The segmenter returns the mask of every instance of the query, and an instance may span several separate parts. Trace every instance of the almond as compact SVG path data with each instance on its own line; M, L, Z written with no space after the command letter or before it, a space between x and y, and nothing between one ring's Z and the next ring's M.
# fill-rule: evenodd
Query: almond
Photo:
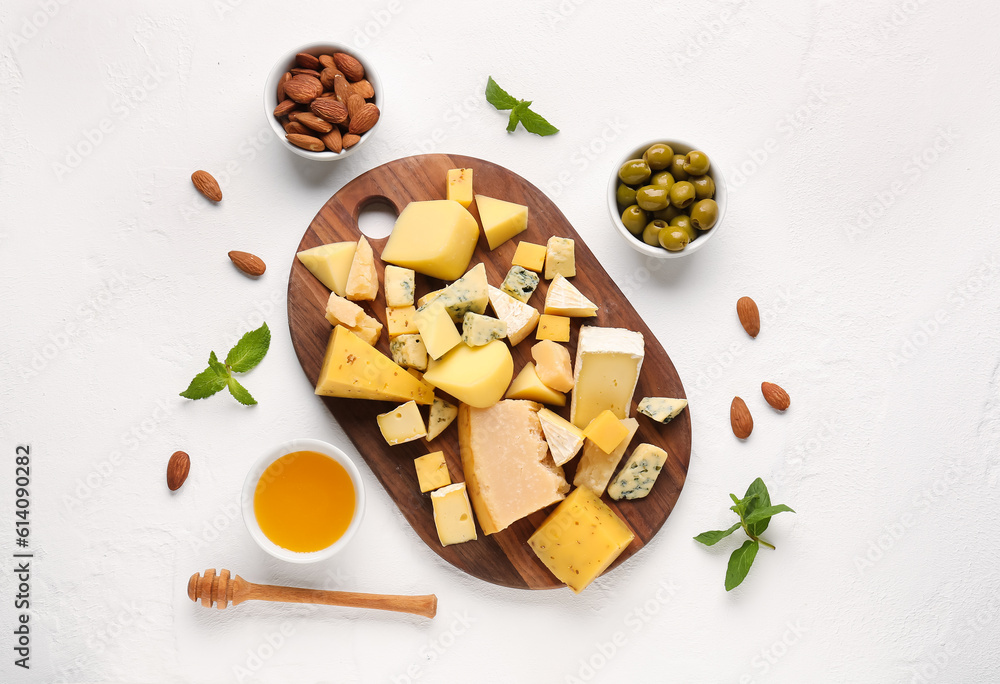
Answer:
M749 297L744 296L738 300L736 308L739 319L744 329L751 337L755 338L760 333L760 316L758 308L754 300Z
M227 254L234 264L243 272L248 275L256 277L262 275L266 269L265 263L258 257L248 252L236 251L231 251Z
M320 118L333 123L344 123L348 117L348 108L342 103L333 98L323 97L313 101L310 106L311 112Z
M286 100L287 96L285 95L284 88L284 84L290 79L292 75L290 72L286 72L279 80L277 87L277 102L280 103Z
M291 74L296 75L304 75L319 79L320 73L319 71L312 69L296 68L292 68L290 71Z
M360 95L355 92L350 95L346 104L348 112L350 118L353 119L360 113L360 111L366 104L365 99Z
M280 102L275 108L273 114L276 118L280 118L289 114L296 106L296 101L289 99Z
M298 103L307 104L323 93L323 87L320 81L316 78L312 76L302 75L295 75L286 82L284 87L286 96Z
M349 148L358 143L361 139L359 135L350 133L343 135L342 140L343 145L344 149Z
M190 458L188 454L182 451L175 451L169 459L167 466L166 476L168 488L172 491L175 491L183 485L187 478L190 468Z
M334 53L333 59L337 67L341 70L350 82L358 81L364 78L365 74L364 69L360 62L352 56L346 53Z
M343 148L343 141L341 132L338 126L334 126L331 131L323 135L321 139L329 150L336 153L340 153Z
M366 79L362 79L352 84L354 91L355 92L360 95L366 100L374 97L374 89L370 82Z
M307 135L297 134L286 134L286 139L294 145L312 152L319 152L325 149L323 141L316 137Z
M349 132L353 134L363 134L372 128L378 120L380 116L380 111L377 106L371 103L366 103L355 116L351 116L349 123Z
M319 55L318 59L319 63L322 67L327 68L335 67L335 63L331 55Z
M353 89L347 79L342 75L334 75L334 81L333 88L336 95L336 99L346 105L350 95L354 94Z
M334 80L337 75L344 76L337 68L326 68L321 72L319 77L322 85L327 90L332 90L334 86Z
M197 170L191 176L191 180L198 191L208 199L215 202L220 202L222 198L222 192L218 183L214 177L206 171L202 170Z
M734 434L740 439L747 439L753 430L753 420L748 408L743 400L738 396L733 399L731 406L731 423Z
M320 60L315 56L308 53L298 53L296 56L295 61L298 66L302 68L316 70L320 64Z
M286 133L306 135L310 135L312 131L297 121L290 121L283 126Z
M762 382L761 387L761 391L763 396L769 405L775 409L781 411L788 409L790 405L790 398L787 392L782 388L776 384L768 382Z
M309 129L322 133L330 132L333 126L332 124L310 112L302 112L297 115L296 121Z

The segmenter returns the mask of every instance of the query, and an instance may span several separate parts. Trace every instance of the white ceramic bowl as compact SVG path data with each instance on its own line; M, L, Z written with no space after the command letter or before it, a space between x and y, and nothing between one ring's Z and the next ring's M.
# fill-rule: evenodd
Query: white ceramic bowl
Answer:
M297 439L282 444L266 453L252 466L245 480L242 492L242 512L244 521L251 536L260 548L276 558L295 563L311 563L327 559L345 547L360 527L365 511L365 494L364 485L357 467L340 449L323 441L311 439ZM355 491L355 508L354 515L345 533L331 545L316 552L296 552L278 546L265 535L257 522L254 510L254 496L257 484L264 471L273 463L283 456L298 451L312 451L320 453L334 460L344 467L349 475Z
M271 69L265 85L263 103L265 116L281 144L299 156L318 161L332 161L345 158L357 152L377 130L384 118L384 97L380 80L376 71L362 54L353 47L336 43L324 42L308 44L295 49L280 58ZM374 102L382 113L374 126L362 135L358 143L337 153L327 150L320 152L312 152L293 145L286 139L283 127L272 114L277 104L277 84L283 74L295 66L295 58L298 53L307 53L317 56L324 54L332 54L336 52L344 52L353 56L361 63L365 70L365 76L374 89Z
M718 205L718 218L714 227L691 242L682 252L672 252L661 248L648 245L628 231L621 220L621 212L618 208L616 192L619 184L618 171L626 161L639 158L648 147L656 143L665 143L671 146L675 153L684 154L699 148L682 141L666 139L655 139L634 148L626 154L614 165L608 187L608 205L612 220L617 230L628 244L637 251L652 258L667 259L680 258L691 254L701 249L721 231L727 203L727 192L724 176L720 171L710 151L706 151L711 161L711 165L708 174L715 182L716 190L714 198Z

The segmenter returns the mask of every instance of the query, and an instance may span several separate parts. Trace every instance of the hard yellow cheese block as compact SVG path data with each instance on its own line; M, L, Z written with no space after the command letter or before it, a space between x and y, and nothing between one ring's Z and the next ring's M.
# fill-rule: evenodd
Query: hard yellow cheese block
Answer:
M460 401L475 407L489 407L501 399L513 376L513 361L508 347L502 340L495 340L483 346L475 347L459 344L438 360L431 360L424 378L426 382L452 395Z
M624 453L639 427L638 422L633 418L627 418L620 422L628 429L628 434L611 453L606 453L602 450L591 440L586 440L583 449L577 468L573 484L578 487L587 487L599 495L603 493Z
M583 431L585 437L606 453L612 453L628 435L628 428L609 410L605 410L592 420Z
M464 475L476 514L484 533L492 534L504 529L514 522L563 498L569 488L561 467L555 466L548 454L537 414L540 406L534 402L505 400L487 408L475 408L463 403L459 409L459 440Z
M414 401L409 401L391 411L377 416L377 423L384 438L390 446L404 443L420 439L426 435L426 430L417 405Z
M476 202L485 235L490 249L493 250L516 235L526 230L528 218L528 207L526 206L480 195L476 195Z
M547 250L546 246L522 241L518 243L514 256L512 260L512 265L516 265L535 272L540 272L544 269L545 258Z
M550 280L559 275L569 278L576 275L575 258L575 244L573 239L553 236L548 239L546 252L544 278Z
M570 338L570 320L568 317L548 314L542 314L538 322L536 334L536 339L541 340L551 340L557 342L569 342Z
M416 378L343 326L336 326L331 334L315 391L316 395L390 401L406 401L413 400L420 404L432 404L434 397L432 386Z
M479 227L474 217L460 204L452 199L410 202L400 214L381 256L384 262L411 269L429 276L450 281L459 278L466 270L473 254L479 235Z
M467 169L452 169L447 172L447 199L456 201L467 209L471 205L473 198L473 169L469 168Z
M572 398L570 420L579 427L584 428L602 411L610 409L618 419L629 416L632 400L644 356L644 341L641 334L627 329L583 326L579 335L574 373L575 386Z
M408 334L415 334L417 330L414 320L416 311L415 307L411 306L406 307L386 308L386 324L388 327L388 335L391 340L399 335Z
M539 377L548 387L561 392L567 392L573 388L573 375L569 350L565 347L553 341L540 341L533 346L531 352L536 365L536 371Z
M374 300L378 293L379 284L374 254L372 249L366 238L362 236L359 240L350 269L346 285L346 298L353 300Z
M435 300L414 314L414 323L420 334L429 355L432 359L438 359L461 342L461 336L443 304Z
M565 406L566 398L564 394L547 386L539 377L533 363L528 362L511 384L505 395L506 399L517 399L528 400L556 406Z
M415 467L421 492L425 493L452 484L443 451L437 451L419 457L414 460Z
M466 488L466 483L460 482L443 487L432 492L431 497L433 507L435 524L441 544L445 546L477 539L475 523Z
M304 266L331 291L343 297L346 293L346 288L348 277L357 246L356 242L341 242L323 245L308 249L298 253L297 257Z
M634 539L634 535L622 520L588 488L577 488L555 509L528 540L528 544L544 565L561 581L568 585L575 593L579 593L610 566Z

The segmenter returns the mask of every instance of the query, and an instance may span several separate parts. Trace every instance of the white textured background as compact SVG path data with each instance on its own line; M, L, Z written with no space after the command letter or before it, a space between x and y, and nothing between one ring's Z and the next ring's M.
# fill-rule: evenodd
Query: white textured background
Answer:
M665 3L575 1L302 3L6 0L0 8L0 465L0 681L584 682L990 682L1000 670L998 309L998 6L993 2L783 0ZM688 482L673 513L649 548L583 593L507 591L462 575L425 548L363 465L370 496L367 521L347 552L315 568L273 562L251 542L236 509L243 476L263 446L306 435L352 449L299 370L286 330L284 292L294 249L313 214L339 186L374 165L419 151L449 151L493 160L523 175L553 196L656 332L683 376L692 402L694 448ZM631 146L661 136L695 140L726 172L732 193L724 233L702 253L665 264L645 263L611 230L603 193L613 162ZM388 105L376 140L346 162L322 165L302 160L275 143L261 110L262 81L281 52L324 38L352 43L378 66ZM183 592L188 575L211 566L230 568L252 581L440 596L438 619L253 604L220 613L191 605ZM690 537L729 524L728 492L740 493L758 475L798 514L777 517L746 583L727 595L722 584L732 540L707 550ZM32 669L12 667L13 453L20 442L32 446ZM264 318L275 332L270 354L244 382L261 404L248 410L224 395L193 404L176 397L214 349L219 353ZM503 132L506 116L486 107L481 94L488 74L563 129L551 139ZM192 454L191 478L174 496L164 487L164 462L176 448ZM733 308L739 295L754 296L764 315L763 332L752 341L740 329ZM729 431L729 402L745 396L757 422L752 439L740 444ZM253 251L270 265L266 276L253 283L230 266L230 249ZM217 174L226 197L211 207L192 188L188 175L199 167ZM786 416L770 411L758 393L762 379L784 385L794 401Z

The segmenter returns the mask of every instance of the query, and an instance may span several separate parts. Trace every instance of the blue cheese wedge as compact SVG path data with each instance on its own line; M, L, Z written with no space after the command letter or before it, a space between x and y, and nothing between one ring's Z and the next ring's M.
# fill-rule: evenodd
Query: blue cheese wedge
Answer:
M385 266L384 287L387 306L393 308L413 306L414 302L415 282L415 272L411 269L389 265Z
M463 323L462 341L472 347L483 346L496 339L504 339L507 335L507 323L498 319L480 314L469 312L464 316Z
M515 265L511 267L500 288L504 292L524 303L528 302L539 283L539 276L536 274L520 266Z
M443 432L455 419L458 413L458 407L435 396L431 408L427 428L427 441L431 441Z
M489 302L487 277L484 264L480 263L471 269L463 276L445 288L429 302L421 306L421 310L431 303L439 302L443 304L447 312L455 323L461 323L468 312L483 314Z
M393 361L404 368L410 368L421 371L426 371L428 364L428 352L419 334L401 334L390 341L390 350Z
M687 399L681 399L658 397L645 397L639 402L638 411L656 421L664 424L668 423L678 415L688 404Z
M667 460L668 456L667 452L660 448L647 443L638 445L608 486L608 495L615 500L644 498L648 495Z

